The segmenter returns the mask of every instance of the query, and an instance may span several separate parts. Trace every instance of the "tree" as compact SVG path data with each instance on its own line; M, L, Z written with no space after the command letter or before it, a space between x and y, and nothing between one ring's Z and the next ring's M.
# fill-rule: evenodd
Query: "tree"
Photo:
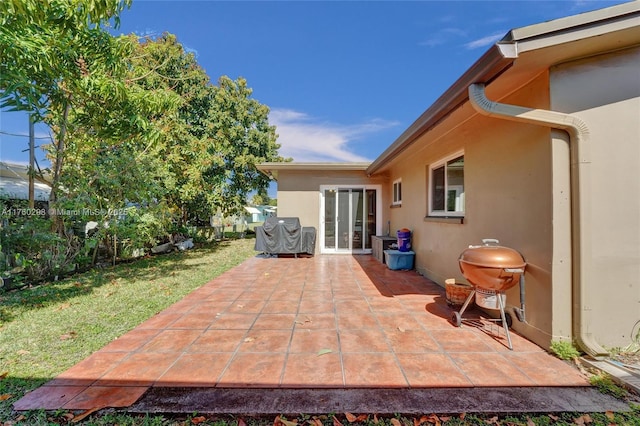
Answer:
M181 211L183 220L193 217L207 218L218 210L227 215L240 212L250 191L265 191L270 181L257 170L256 164L265 161L283 161L277 153L279 146L276 142L275 128L268 123L268 108L250 97L252 93L244 79L232 80L227 77L220 77L218 86L213 85L205 71L198 64L194 55L185 51L174 35L165 34L154 40L144 40L140 44L135 67L137 76L136 81L147 90L168 89L180 96L182 101L178 114L165 122L161 155L171 175L166 181L168 198L175 209Z
M52 188L49 201L55 228L59 234L64 234L64 223L57 213L65 162L69 158L68 143L74 144L74 151L83 143L100 140L112 145L132 142L135 138L152 139L158 135L151 127L148 119L161 113L171 101L166 95L146 93L126 80L128 63L123 59L129 57L133 46L127 37L114 38L104 29L113 22L117 27L120 13L131 4L131 0L9 0L0 3L0 54L3 59L0 68L0 107L30 112L36 121L44 121L53 131L54 141L49 150L52 167Z

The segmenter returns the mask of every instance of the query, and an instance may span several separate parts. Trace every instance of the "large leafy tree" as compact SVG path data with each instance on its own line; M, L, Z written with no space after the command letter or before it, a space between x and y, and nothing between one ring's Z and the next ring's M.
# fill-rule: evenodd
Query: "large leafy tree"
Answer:
M265 191L270 181L256 169L256 163L282 160L277 151L275 127L268 124L268 107L251 98L252 92L243 78L233 80L227 77L220 77L217 86L213 84L192 53L187 53L174 35L165 34L155 39L141 41L134 65L137 83L147 90L168 89L180 96L181 102L177 116L165 117L162 147L160 151L170 175L164 182L167 186L167 198L184 220L194 216L206 218L218 210L228 214L239 212L245 204L248 192Z
M65 163L72 156L84 150L93 149L93 143L100 141L105 144L99 151L113 153L141 141L157 138L158 134L151 125L150 119L162 113L172 102L164 93L148 93L127 80L129 62L124 59L131 57L134 46L128 38L111 36L106 28L119 23L119 14L131 4L131 0L6 0L0 3L0 107L28 111L36 120L45 122L53 131L54 141L50 148L52 187L50 200L55 228L61 235L65 229L62 218L56 215L59 199L72 188L63 186Z

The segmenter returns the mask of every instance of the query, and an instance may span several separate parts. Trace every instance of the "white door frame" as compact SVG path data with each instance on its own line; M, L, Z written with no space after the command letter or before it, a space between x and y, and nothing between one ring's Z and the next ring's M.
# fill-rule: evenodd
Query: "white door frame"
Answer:
M325 247L325 190L337 190L344 189L363 190L366 195L366 190L376 190L376 203L375 207L376 214L375 235L382 235L382 223L381 219L382 211L382 185L369 185L363 184L361 185L353 184L351 185L321 185L319 194L320 200L319 222L318 231L320 254L341 254L364 253L371 253L371 248L365 249L352 249L352 237L353 233L350 227L349 238L349 248L345 249L339 249L337 243L335 247L329 248ZM366 205L363 214L364 214L368 208ZM363 227L366 225L363 219Z

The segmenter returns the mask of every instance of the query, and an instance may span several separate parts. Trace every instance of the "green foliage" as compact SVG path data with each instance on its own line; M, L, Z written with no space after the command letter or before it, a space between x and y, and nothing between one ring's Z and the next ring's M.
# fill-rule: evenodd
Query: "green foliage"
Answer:
M625 398L628 393L624 388L615 383L611 377L607 373L602 373L597 375L591 376L589 380L592 385L598 388L601 393L610 395L616 398L621 399Z
M555 354L559 358L565 360L571 360L576 358L580 356L580 353L571 342L567 341L552 341L550 347L551 352Z

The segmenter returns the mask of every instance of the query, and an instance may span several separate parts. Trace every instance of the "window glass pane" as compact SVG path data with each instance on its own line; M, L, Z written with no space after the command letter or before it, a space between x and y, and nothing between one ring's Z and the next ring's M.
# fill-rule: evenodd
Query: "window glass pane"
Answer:
M432 170L432 211L443 211L445 206L445 166L440 167Z
M464 157L462 156L452 160L447 163L447 211L452 212L460 212L464 211Z
M402 201L402 183L400 182L398 182L398 196L397 201L400 202Z

